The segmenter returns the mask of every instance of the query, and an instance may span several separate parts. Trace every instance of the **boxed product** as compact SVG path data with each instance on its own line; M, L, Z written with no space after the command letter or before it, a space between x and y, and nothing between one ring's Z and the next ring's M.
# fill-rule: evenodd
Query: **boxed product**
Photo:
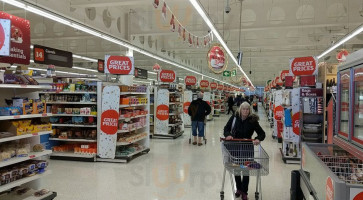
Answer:
M23 111L22 113L22 107L0 107L0 115L3 116L21 115L22 115Z

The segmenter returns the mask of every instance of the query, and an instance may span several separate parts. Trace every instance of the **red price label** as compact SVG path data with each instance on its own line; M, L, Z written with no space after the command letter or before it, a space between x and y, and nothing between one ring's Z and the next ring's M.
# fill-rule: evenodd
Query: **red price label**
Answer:
M36 155L32 155L28 157L31 158L31 159L36 157L34 156Z
M34 48L34 60L43 62L44 60L44 49L38 48Z
M15 117L14 115L14 119L19 119L20 117L20 115L16 115Z
M38 133L34 133L31 135L35 136L38 136Z
M27 85L20 85L20 87L25 88L27 88Z
M47 113L43 113L42 116L45 117L47 116Z

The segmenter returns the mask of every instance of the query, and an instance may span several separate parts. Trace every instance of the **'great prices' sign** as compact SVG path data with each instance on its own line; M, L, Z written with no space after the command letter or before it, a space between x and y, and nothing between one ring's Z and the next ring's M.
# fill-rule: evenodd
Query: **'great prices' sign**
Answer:
M284 108L281 106L277 106L276 108L275 106L274 112L274 116L276 120L281 120L281 119L283 116Z
M203 88L209 87L209 81L205 80L201 80L200 83L200 87L204 87Z
M106 67L105 68L105 73L121 75L133 75L134 73L134 59L133 57L121 56L114 56L106 55L105 58Z
M290 75L290 71L288 70L283 70L280 75L280 80L284 81L286 76L289 76Z
M185 84L188 85L196 85L197 81L196 77L194 76L186 76L184 82L185 80Z
M11 21L8 19L0 19L0 56L9 56L10 52L10 41L11 35L10 37L11 29Z
M304 57L294 58L290 59L290 73L296 76L307 75L316 75L318 71L317 68L317 58L315 57L309 56L311 57Z
M158 106L157 105L156 116L159 120L164 121L169 119L169 107L166 105L163 104Z
M292 119L293 133L297 135L300 135L300 113L298 112L294 114L293 113Z
M192 102L185 102L183 105L183 109L184 113L188 114L188 109L191 103Z
M113 135L117 133L118 127L118 119L119 115L117 111L115 110L105 110L101 115L101 129L105 134L109 135Z
M218 90L223 90L223 85L219 84L218 86Z
M174 71L170 70L161 70L158 75L158 81L165 82L174 82L176 79L176 73Z
M211 89L217 89L218 85L219 84L213 82L211 83L210 84Z

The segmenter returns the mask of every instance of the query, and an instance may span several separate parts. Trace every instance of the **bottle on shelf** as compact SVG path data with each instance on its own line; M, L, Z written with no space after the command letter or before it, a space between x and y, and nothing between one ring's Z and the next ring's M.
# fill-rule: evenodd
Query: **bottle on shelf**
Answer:
M286 144L286 156L289 156L289 144Z
M295 143L294 145L294 150L293 157L297 157L297 148Z

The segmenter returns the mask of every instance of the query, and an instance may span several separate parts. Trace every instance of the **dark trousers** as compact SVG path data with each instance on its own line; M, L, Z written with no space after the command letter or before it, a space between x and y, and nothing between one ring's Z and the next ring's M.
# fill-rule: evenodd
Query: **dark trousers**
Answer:
M235 179L237 190L239 190L245 193L246 195L248 192L249 178L251 177L247 176L243 176L243 180L242 181L241 176L235 176Z
M228 111L227 115L228 114L230 113L231 110L233 115L234 113L233 106L229 106Z

